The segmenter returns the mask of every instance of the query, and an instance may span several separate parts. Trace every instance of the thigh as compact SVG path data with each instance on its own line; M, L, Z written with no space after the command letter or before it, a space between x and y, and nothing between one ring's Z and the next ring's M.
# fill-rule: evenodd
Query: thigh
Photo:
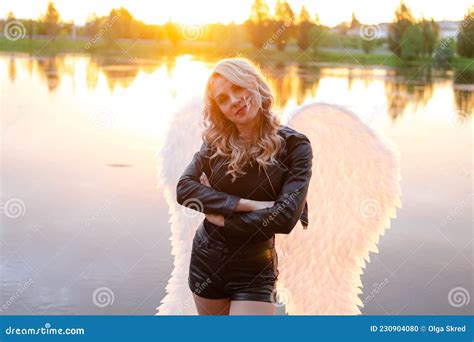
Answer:
M229 313L231 301L230 298L216 299L210 299L201 297L193 293L195 304L199 315L228 315Z
M236 301L231 301L230 310L229 315L274 315L276 307L273 303L258 301L250 301L238 300Z

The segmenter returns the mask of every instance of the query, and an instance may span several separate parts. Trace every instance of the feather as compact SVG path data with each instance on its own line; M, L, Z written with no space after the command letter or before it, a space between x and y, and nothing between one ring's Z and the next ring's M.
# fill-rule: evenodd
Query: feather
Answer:
M300 221L289 235L277 234L276 243L280 272L276 292L287 313L293 315L359 315L363 304L358 295L362 293L361 275L370 258L369 252L378 253L377 245L380 238L390 226L390 219L396 217L396 207L401 207L400 173L398 155L392 146L363 122L354 114L338 106L321 103L311 103L298 108L286 116L287 124L308 137L313 147L313 173L308 193L309 229L303 229ZM172 121L162 149L157 153L158 169L158 190L162 192L170 208L171 252L174 259L174 267L166 287L166 293L157 309L157 315L197 315L191 292L188 287L188 274L192 241L196 229L205 217L200 213L191 214L176 202L176 182L195 151L199 150L201 142L201 117L202 99L195 98L177 112Z
M175 113L162 148L157 152L158 176L158 191L162 192L169 207L171 235L170 239L171 245L171 253L174 260L174 268L167 282L165 295L157 309L157 315L196 315L197 313L191 291L188 286L188 278L192 241L195 231L204 218L203 214L184 207L178 204L176 200L176 188L179 178L195 152L199 150L202 141L201 136L202 129L200 129L202 118L201 110L202 106L202 98L193 98L188 103Z
M361 292L362 285L360 277L366 265L370 260L369 252L378 253L377 243L390 224L390 218L395 216L396 206L401 207L400 174L397 155L391 145L364 123L354 114L338 106L321 103L312 103L300 107L288 114L288 125L307 136L311 142L313 149L313 174L308 192L309 218L310 226L305 231L300 224L288 235L277 235L276 247L279 256L279 265L280 275L278 281L290 295L286 307L286 313L294 315L344 315L359 314L363 304L358 296ZM306 265L303 271L298 270L293 264ZM291 249L291 255L284 254Z

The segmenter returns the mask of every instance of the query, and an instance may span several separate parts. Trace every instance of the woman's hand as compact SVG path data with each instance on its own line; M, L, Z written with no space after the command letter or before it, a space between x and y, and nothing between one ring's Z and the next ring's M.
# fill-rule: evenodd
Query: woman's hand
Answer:
M220 227L224 227L224 216L219 214L205 214L206 217L209 222Z
M254 209L252 210L257 210L269 208L273 206L274 205L274 201L251 201L254 202Z
M203 171L200 177L200 180L201 184L205 185L206 186L211 187L211 185L208 179L206 174Z
M274 201L260 201L252 200L241 198L237 206L235 211L246 212L263 209L269 208L273 206L274 205Z

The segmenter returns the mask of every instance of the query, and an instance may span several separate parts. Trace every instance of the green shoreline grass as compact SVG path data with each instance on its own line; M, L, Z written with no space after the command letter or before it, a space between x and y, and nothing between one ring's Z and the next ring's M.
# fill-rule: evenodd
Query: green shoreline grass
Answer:
M94 43L88 50L86 47L87 41L56 38L53 42L46 39L35 39L31 40L27 38L15 41L10 41L3 38L0 42L0 52L22 52L40 56L48 56L65 53L85 53L95 55L104 55L121 56L131 58L157 58L165 56L187 54L201 55L215 59L239 55L246 56L263 63L272 63L299 62L305 64L317 62L325 62L333 64L346 64L372 66L405 67L433 66L429 58L419 58L409 62L403 61L392 54L373 54L320 51L316 54L312 52L302 52L298 50L288 48L283 52L272 49L262 49L258 50L252 47L244 47L239 49L218 47L212 43L202 43L190 41L184 41L174 48L168 41L118 41L110 45ZM454 69L465 71L474 71L474 59L470 58L455 57L451 64Z

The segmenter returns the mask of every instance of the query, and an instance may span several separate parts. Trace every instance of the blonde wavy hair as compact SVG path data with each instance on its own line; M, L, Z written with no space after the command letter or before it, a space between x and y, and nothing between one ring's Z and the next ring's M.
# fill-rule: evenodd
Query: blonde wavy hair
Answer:
M203 111L204 123L204 130L201 138L217 151L210 158L221 156L225 158L228 169L226 173L232 175L232 183L239 176L247 173L242 169L248 164L253 165L254 161L259 164L259 169L278 163L275 158L284 143L284 139L277 133L280 127L280 120L271 110L274 100L271 90L259 69L249 60L242 58L228 58L220 61L216 64L208 80L205 92L205 103ZM223 77L229 82L246 89L251 93L251 97L260 107L257 114L259 118L256 136L250 141L239 136L238 130L234 123L226 118L211 95L210 91L211 81L218 75ZM244 99L247 101L252 99Z

